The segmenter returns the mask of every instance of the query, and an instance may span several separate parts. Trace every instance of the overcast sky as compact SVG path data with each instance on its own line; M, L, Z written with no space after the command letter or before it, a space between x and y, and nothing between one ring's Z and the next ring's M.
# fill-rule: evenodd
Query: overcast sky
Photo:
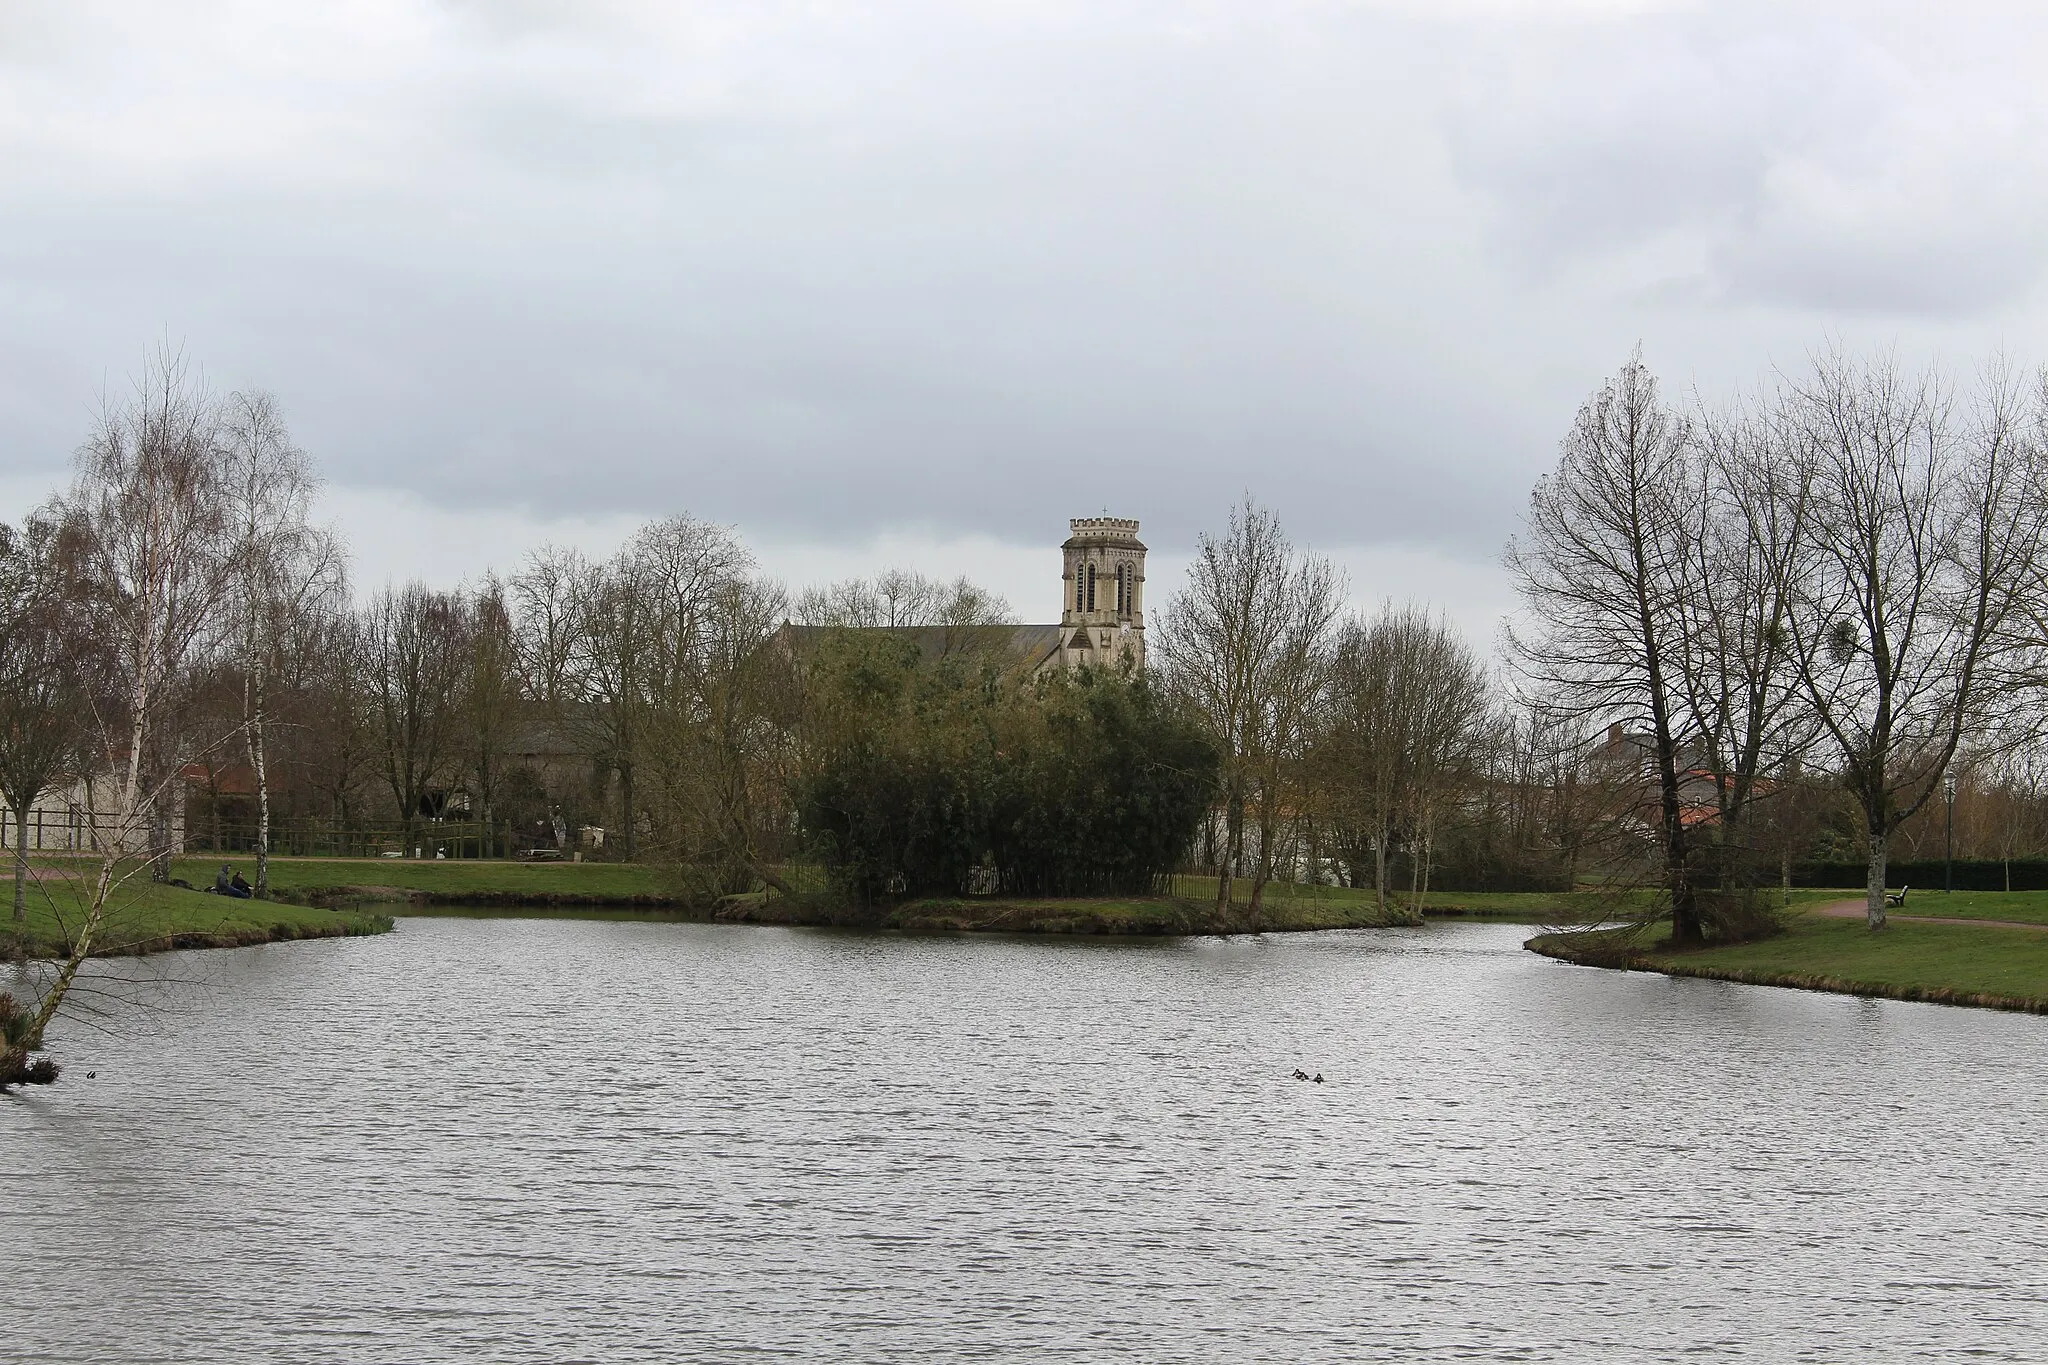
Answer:
M555 538L607 549L640 519L679 510L739 525L767 568L797 583L898 563L987 581L1030 620L1052 617L1066 518L1107 512L1144 521L1155 606L1195 540L1247 488L1351 572L1354 596L1436 599L1478 635L1509 602L1496 556L1575 407L1638 343L1673 388L1722 393L1832 337L1970 366L1997 347L2030 364L2048 354L2048 8L2035 3L1631 3L1620 0L854 3L399 0L311 5L8 0L0 18L0 514L17 515L55 487L104 390L121 388L160 338L183 344L216 386L273 389L333 485L327 508L355 546L359 584L418 573L445 584Z

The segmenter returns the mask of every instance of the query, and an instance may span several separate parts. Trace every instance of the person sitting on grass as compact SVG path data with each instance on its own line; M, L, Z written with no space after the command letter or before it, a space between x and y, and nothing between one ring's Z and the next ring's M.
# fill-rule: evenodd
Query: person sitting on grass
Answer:
M224 863L217 875L213 889L215 894L244 899L253 898L253 892L241 875L228 864Z

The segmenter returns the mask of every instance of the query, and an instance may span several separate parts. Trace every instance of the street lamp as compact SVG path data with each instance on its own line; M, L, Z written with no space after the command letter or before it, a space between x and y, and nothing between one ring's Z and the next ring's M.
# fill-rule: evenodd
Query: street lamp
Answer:
M1946 806L1945 894L1953 891L1953 881L1954 805L1956 790L1956 774L1951 768L1944 776Z

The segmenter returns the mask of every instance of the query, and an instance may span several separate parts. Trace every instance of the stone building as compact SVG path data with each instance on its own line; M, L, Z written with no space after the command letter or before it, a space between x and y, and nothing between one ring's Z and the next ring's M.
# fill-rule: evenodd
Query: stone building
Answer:
M1138 538L1138 520L1104 517L1070 519L1070 538L1063 543L1063 608L1056 644L1040 666L1112 666L1127 656L1137 668L1144 665L1144 596L1146 547Z
M992 645L1007 650L1034 676L1055 668L1116 667L1126 658L1135 669L1145 664L1144 619L1146 546L1138 539L1139 522L1133 519L1097 517L1070 519L1070 537L1063 543L1062 614L1057 623L1018 625L914 625L870 628L893 631L916 641L925 656L936 657ZM796 648L825 628L785 623L776 636L787 648Z

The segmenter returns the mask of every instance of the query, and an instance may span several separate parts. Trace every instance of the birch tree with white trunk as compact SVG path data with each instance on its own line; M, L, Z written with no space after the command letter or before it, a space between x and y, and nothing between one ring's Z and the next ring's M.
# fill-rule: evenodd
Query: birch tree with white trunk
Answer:
M101 598L114 705L96 711L96 752L118 764L111 818L94 821L92 835L101 856L82 916L26 1030L26 1046L36 1049L87 959L103 944L124 866L139 847L164 858L169 804L179 796L179 754L150 762L156 732L181 675L198 651L222 630L234 588L229 552L233 537L220 475L218 405L192 375L182 354L167 348L152 355L128 400L107 405L94 431L77 455L74 486L60 506L81 532L81 572Z
M257 805L255 896L267 896L271 837L270 733L273 720L272 687L283 650L309 614L338 610L346 594L345 556L336 534L309 524L310 507L321 481L311 458L294 443L280 407L273 395L259 391L231 393L224 406L219 457L233 536L231 563L239 630L232 661L242 681L243 742L254 777Z

